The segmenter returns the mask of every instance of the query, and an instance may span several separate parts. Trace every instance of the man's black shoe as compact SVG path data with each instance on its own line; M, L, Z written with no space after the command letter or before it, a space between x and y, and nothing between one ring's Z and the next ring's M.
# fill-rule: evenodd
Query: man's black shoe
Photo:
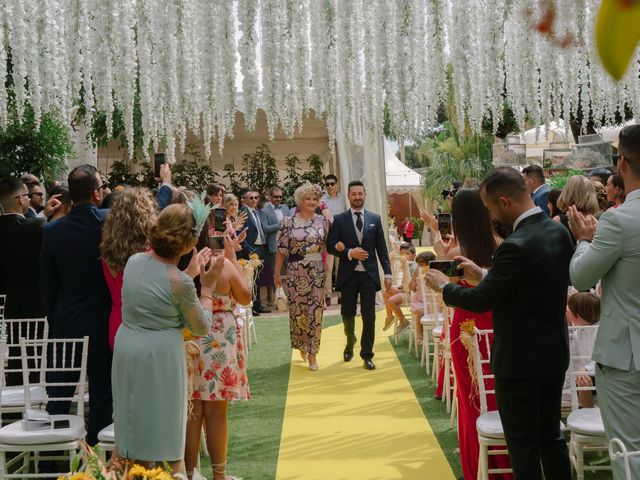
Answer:
M270 310L266 308L262 307L258 310L256 310L260 313L271 313L271 310Z
M352 360L353 356L353 351L345 351L344 350L343 355L344 362L348 362Z
M367 370L375 370L376 368L375 364L374 363L371 359L364 359L364 368Z
M260 311L256 310L252 310L253 316L260 316Z

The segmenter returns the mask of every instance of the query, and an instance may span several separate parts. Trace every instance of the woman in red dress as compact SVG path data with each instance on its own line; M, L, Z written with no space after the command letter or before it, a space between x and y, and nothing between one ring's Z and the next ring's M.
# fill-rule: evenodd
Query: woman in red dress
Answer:
M479 396L477 385L472 379L467 360L469 352L461 339L461 326L466 322L472 321L477 329L482 330L493 329L492 312L476 313L456 308L450 325L451 353L456 382L456 387L458 406L458 426L460 459L465 480L477 480L479 447L476 422L480 413ZM488 212L482 202L478 187L461 188L454 197L452 205L452 226L461 254L484 268L489 268L495 251L501 240L495 232ZM490 456L490 467L507 468L509 464L507 456ZM488 410L497 410L495 395L489 395L487 398ZM473 282L462 279L457 284L469 288L476 286ZM485 358L489 352L481 345L481 355ZM504 475L496 478L512 478L511 475ZM485 365L489 374L489 365ZM486 386L493 390L493 385Z
M149 247L147 229L156 216L157 210L156 204L150 191L144 188L128 188L121 192L111 208L104 225L101 246L102 264L104 276L112 298L112 307L109 320L108 338L110 347L113 351L115 335L122 322L122 305L121 294L124 268L130 256L136 253L146 251Z

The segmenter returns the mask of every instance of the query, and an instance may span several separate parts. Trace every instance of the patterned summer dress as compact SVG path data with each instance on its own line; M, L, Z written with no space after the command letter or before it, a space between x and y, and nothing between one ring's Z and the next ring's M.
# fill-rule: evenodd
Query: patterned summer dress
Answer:
M250 393L246 369L246 365L240 327L237 323L233 312L236 306L234 299L227 294L213 292L212 324L208 335L194 339L200 347L200 359L193 377L193 399L212 401L219 400L250 400Z
M288 257L287 276L287 289L289 305L291 345L293 349L299 349L309 354L317 354L320 348L324 302L324 291L325 271L322 255L329 228L327 220L322 216L317 214L312 218L306 221L297 214L290 218L285 216L278 232L277 243L278 252Z

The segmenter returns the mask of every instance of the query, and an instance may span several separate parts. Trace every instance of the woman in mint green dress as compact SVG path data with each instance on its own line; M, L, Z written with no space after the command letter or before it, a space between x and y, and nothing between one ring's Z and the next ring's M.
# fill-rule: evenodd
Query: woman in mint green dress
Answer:
M112 378L116 444L119 455L129 460L147 464L168 461L174 472L184 473L183 463L187 414L187 378L185 353L182 328L186 328L196 335L205 335L211 326L212 294L224 262L223 258L210 259L210 250L206 249L195 255L184 273L176 268L180 256L194 249L199 232L191 209L185 205L171 205L162 211L150 228L149 239L152 251L133 255L126 264L122 290L123 322L116 336L113 359ZM201 294L199 300L192 278L200 274Z

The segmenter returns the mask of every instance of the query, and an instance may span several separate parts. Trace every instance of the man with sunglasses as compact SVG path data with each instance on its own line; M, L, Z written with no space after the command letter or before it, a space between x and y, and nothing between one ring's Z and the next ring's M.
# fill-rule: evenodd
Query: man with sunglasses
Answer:
M245 239L242 243L242 251L237 255L241 258L248 259L254 252L263 262L267 262L267 254L269 250L266 234L260 218L260 213L258 207L260 196L258 191L254 189L249 189L244 194L242 198L243 202L243 209L247 214L246 230L247 234ZM253 312L254 316L258 316L262 313L270 313L270 311L262 306L260 295L260 287L263 286L265 277L263 268L254 286L253 299Z
M636 420L640 406L640 283L637 279L640 271L640 166L640 125L629 125L620 130L618 168L624 184L626 199L618 208L606 210L597 222L592 216L584 216L574 207L568 207L569 225L578 243L570 265L570 276L574 287L579 290L588 289L601 279L602 291L602 312L592 358L596 363L596 380L599 406L608 440L619 438L629 451L640 451L640 423ZM616 480L627 478L640 478L640 457L629 457L631 476L626 478L622 461L613 462L613 475Z
M277 233L283 218L289 216L290 212L288 207L282 203L283 197L283 190L279 187L275 186L268 190L270 201L265 203L259 213L262 226L267 238L267 248L268 246L266 271L264 275L264 279L267 289L267 306L274 306L274 297L273 270L275 266L275 260Z
M325 177L325 192L320 200L328 206L332 218L346 210L346 200L344 196L338 189L338 180L335 175L330 174ZM339 264L339 258L331 254L327 254L327 260L325 274L325 304L330 306L333 288L333 276L334 268L337 269Z
M22 176L22 180L28 189L29 207L25 215L26 218L35 218L43 208L44 193L39 180L35 175L28 173Z

